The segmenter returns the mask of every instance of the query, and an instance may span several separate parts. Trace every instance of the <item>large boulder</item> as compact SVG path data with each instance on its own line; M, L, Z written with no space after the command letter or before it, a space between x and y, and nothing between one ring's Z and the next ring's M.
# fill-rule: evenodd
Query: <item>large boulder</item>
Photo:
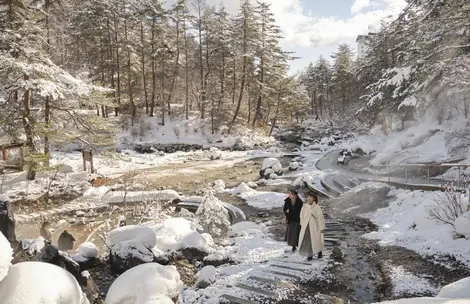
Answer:
M10 243L16 243L15 226L15 221L13 213L13 205L9 201L8 197L0 193L0 229L1 233L5 236Z
M7 275L9 267L11 266L11 262L13 258L13 251L8 241L4 235L0 233L0 281Z
M6 277L0 283L0 303L5 304L32 303L57 304L89 304L89 301L83 293L76 279L72 274L57 266L48 263L38 262L23 262L11 266Z
M184 283L180 279L180 275L175 266L164 266L154 263L149 263L137 266L125 272L117 278L111 286L106 297L105 304L141 303L172 303L171 298L177 297Z

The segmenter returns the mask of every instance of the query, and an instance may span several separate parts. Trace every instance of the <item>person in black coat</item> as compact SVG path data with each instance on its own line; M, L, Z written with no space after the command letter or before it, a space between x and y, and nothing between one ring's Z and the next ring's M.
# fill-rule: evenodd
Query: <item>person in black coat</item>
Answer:
M285 240L289 246L292 246L292 251L296 251L297 246L299 241L299 236L301 228L300 223L300 213L303 205L303 201L298 197L298 192L292 189L289 193L289 197L285 199L284 207L283 210L285 214L286 218L287 228L285 236Z

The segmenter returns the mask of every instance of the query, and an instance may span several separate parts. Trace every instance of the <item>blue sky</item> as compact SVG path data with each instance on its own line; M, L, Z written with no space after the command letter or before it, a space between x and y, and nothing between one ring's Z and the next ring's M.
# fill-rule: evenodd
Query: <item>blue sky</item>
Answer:
M263 0L271 4L271 8L278 24L282 29L284 38L282 42L284 49L295 52L301 59L292 62L290 72L294 73L307 66L309 62L315 62L322 55L329 59L339 43L349 43L355 50L356 46L355 40L358 35L367 33L370 26L375 27L380 26L380 21L391 16L395 16L405 7L405 0ZM207 0L208 4L217 5L221 3L226 7L228 11L233 13L238 9L239 0Z

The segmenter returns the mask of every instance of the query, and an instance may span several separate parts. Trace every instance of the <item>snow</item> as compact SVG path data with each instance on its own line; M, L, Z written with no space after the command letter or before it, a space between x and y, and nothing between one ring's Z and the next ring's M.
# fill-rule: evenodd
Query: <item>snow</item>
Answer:
M11 247L9 242L1 232L0 235L0 282L7 275L9 267L11 266L11 262L13 258L13 251Z
M180 276L175 266L165 266L155 263L147 263L139 265L128 270L121 275L114 281L109 290L106 297L105 304L145 304L174 303L170 300L178 295L184 283L180 280Z
M98 258L99 256L99 250L96 246L96 245L91 242L87 242L80 244L78 248L78 253L82 255L85 258Z
M411 96L406 98L405 98L402 103L398 106L398 109L408 106L415 107L417 106L418 102L417 98L415 96Z
M424 210L431 204L435 194L427 191L415 191L392 189L388 195L394 197L388 207L382 208L370 213L363 215L379 227L378 231L367 234L363 236L370 239L378 240L380 245L389 246L401 246L419 253L424 256L447 255L452 255L459 261L468 266L470 265L470 240L462 239L454 239L453 234L453 228L449 225L444 225L428 219L428 214Z
M30 255L34 254L39 253L46 244L46 240L41 236L40 237L33 239L26 239L22 240L22 249Z
M262 170L271 169L275 171L273 172L278 172L282 170L282 166L280 162L277 158L267 158L263 160L262 169Z
M259 224L254 222L244 221L245 222L240 222L231 226L231 234L236 236L240 236L254 234L262 234L266 226L263 224Z
M470 300L470 277L463 279L443 287L439 293L438 292L437 298L447 298L452 299L465 298L469 298Z
M434 287L432 285L430 281L424 278L419 277L407 271L402 266L390 265L390 263L387 267L390 272L390 277L392 285L392 295L397 296L407 294L413 294L411 295L430 293L436 294L438 290Z
M454 223L455 228L456 232L460 235L462 235L468 239L470 239L470 211L465 213L456 219Z
M211 284L211 283L215 282L216 273L216 269L214 266L210 265L203 267L197 274L197 281L196 285L199 285L199 283L204 282Z
M287 195L282 193L272 192L267 192L257 191L253 190L253 191L242 193L238 195L240 198L244 199L249 206L259 209L270 210L274 208L282 208L284 204L284 201Z
M244 182L243 182L236 187L236 188L228 190L230 191L228 192L233 195L238 195L250 192L255 192L255 190L251 188Z
M109 232L106 237L106 242L107 246L111 248L118 243L131 240L139 243L148 248L155 247L156 243L156 236L154 231L148 227L135 225L130 225L115 229Z
M48 304L88 304L88 302L75 278L67 271L53 264L40 262L23 262L11 266L6 277L0 283L0 303L5 304L35 303Z
M470 300L466 299L455 300L451 299L435 298L424 297L422 298L416 298L404 299L392 301L387 301L381 302L379 303L386 304L470 304ZM373 303L376 304L378 303Z

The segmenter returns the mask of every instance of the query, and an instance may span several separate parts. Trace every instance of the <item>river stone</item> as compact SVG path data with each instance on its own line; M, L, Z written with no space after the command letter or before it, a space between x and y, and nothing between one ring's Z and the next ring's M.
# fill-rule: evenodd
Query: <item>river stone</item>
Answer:
M158 263L162 265L168 265L169 261L166 257L162 256L158 256L150 249L143 246L139 246L132 242L120 242L115 245L111 248L111 252L109 260L111 267L112 271L116 274L121 274L126 271L136 266L146 263L153 262Z
M182 254L187 260L192 261L194 260L199 261L203 261L204 259L208 254L208 253L198 249L199 248L190 247L192 248L185 248L182 250Z
M13 213L13 207L8 198L4 195L0 195L0 230L2 233L10 243L16 243L15 226L15 221Z

